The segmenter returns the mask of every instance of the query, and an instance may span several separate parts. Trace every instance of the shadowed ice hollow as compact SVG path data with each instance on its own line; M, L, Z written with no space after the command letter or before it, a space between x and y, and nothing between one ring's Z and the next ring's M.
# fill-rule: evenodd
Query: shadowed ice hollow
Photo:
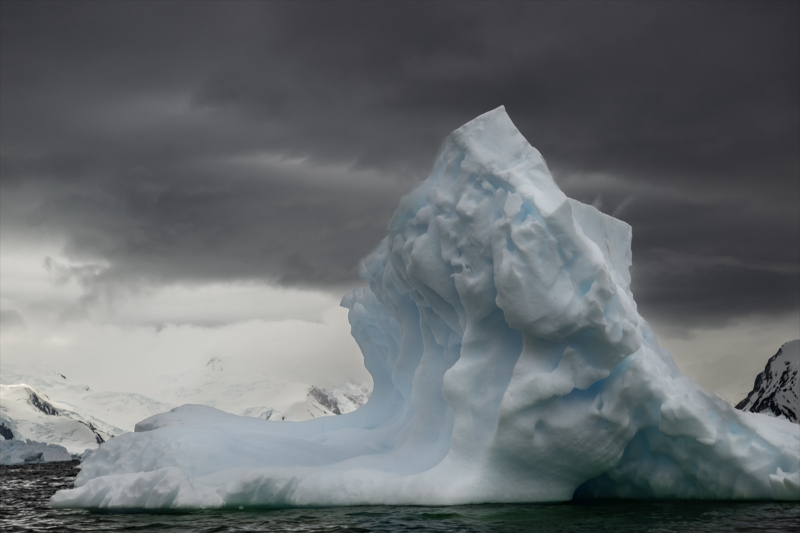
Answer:
M546 502L588 497L743 499L800 499L800 433L795 423L739 411L682 375L638 312L630 290L631 227L565 196L553 180L541 155L524 139L501 107L472 120L446 138L428 178L402 200L391 218L386 239L361 263L361 275L369 284L344 297L353 331L375 385L368 403L353 413L293 423L234 416L208 407L187 405L142 421L134 432L111 439L83 463L74 489L57 492L51 503L58 507L155 509L239 506L331 506L369 504L441 505L492 502Z

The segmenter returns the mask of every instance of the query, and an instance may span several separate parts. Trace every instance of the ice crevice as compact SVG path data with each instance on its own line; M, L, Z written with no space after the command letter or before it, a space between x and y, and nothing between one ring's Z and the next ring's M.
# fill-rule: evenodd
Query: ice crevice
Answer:
M73 489L56 493L53 506L116 509L161 509L239 506L325 506L375 504L439 505L496 502L541 502L597 497L764 499L800 499L800 432L792 422L736 410L683 375L638 312L630 289L631 227L565 196L553 180L541 155L523 138L501 106L463 125L444 141L429 177L401 200L390 221L387 236L361 264L360 273L368 284L343 297L353 333L375 385L368 403L353 413L298 422L278 422L230 415L207 407L187 405L139 422L135 432L114 438L85 461Z

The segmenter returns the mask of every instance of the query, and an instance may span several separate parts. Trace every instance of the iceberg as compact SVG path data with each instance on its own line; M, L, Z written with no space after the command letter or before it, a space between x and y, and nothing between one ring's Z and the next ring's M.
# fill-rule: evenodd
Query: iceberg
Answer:
M230 415L209 407L186 405L137 423L135 432L113 438L83 462L74 489L57 492L50 501L53 506L113 509L152 509L390 504L445 505L477 503L566 501L576 497L747 499L800 499L800 433L796 424L736 409L683 375L638 312L630 288L631 226L566 197L554 182L542 156L524 139L501 106L456 129L444 142L429 177L401 200L389 222L388 235L361 264L360 273L370 286L357 288L342 300L375 388L366 405L351 413L299 422L280 422Z
M80 458L79 454L71 454L63 446L38 442L30 440L0 440L0 465L19 465L35 463L43 463L71 461Z

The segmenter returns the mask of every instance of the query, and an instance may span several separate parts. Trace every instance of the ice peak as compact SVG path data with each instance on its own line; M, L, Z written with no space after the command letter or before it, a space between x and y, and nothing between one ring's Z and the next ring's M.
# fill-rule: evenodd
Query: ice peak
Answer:
M449 138L477 156L481 160L488 164L494 164L505 167L522 159L533 157L544 162L540 153L532 147L516 127L506 112L503 105L479 116L452 132Z

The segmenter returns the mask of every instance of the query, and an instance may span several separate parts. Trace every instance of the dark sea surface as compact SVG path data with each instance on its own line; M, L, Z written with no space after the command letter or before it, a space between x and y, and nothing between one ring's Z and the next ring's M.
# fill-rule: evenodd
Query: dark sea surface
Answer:
M316 509L198 511L166 514L134 513L122 514L98 513L81 510L59 510L48 507L49 497L58 490L71 487L77 471L77 462L17 466L0 466L0 532L97 532L101 531L238 532L261 531L290 532L538 532L697 532L800 531L800 503L675 501L663 502L609 501L585 503L452 506L448 507L400 507L380 506Z

